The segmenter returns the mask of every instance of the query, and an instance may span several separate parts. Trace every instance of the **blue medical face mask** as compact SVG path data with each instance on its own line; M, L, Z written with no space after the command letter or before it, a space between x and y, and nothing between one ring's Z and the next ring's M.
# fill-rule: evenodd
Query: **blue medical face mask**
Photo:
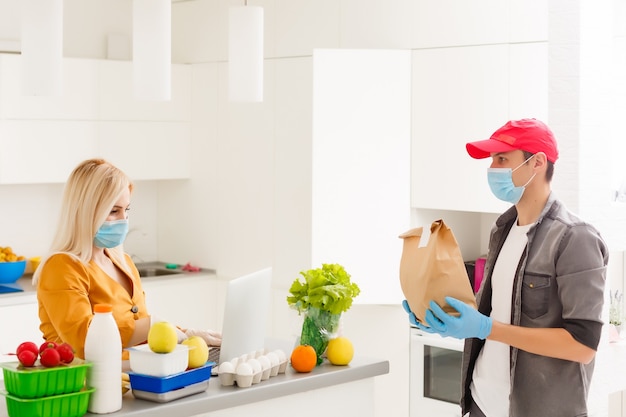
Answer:
M127 219L122 219L124 220L108 221L104 222L97 232L94 241L95 246L102 248L113 248L123 244L129 229L129 224Z
M493 194L499 199L513 204L517 204L521 198L525 190L525 187L532 181L536 174L533 174L529 180L522 186L516 187L513 182L512 173L531 159L534 154L514 169L506 168L488 168L488 183Z

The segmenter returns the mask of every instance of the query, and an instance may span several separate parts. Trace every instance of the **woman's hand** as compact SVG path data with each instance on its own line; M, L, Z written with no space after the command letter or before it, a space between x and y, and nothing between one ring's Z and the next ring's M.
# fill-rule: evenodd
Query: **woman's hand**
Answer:
M186 329L185 334L189 337L194 336L198 336L204 339L206 343L210 346L221 346L222 337L221 333L210 330L204 330Z

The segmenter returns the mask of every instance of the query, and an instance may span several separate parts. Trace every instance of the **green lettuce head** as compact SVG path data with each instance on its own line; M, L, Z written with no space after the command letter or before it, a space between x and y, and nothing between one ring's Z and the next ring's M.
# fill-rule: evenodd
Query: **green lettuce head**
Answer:
M290 289L291 296L286 297L288 304L300 312L306 311L310 307L314 307L332 314L339 314L348 310L351 306L354 298L359 295L360 289L357 284L351 282L350 276L340 264L322 264L322 268L299 272L302 278L295 279Z

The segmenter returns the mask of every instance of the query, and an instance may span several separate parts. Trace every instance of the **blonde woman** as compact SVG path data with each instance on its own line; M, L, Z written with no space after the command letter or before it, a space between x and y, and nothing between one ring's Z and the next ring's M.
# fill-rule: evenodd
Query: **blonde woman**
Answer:
M44 259L32 278L37 290L40 324L44 340L69 343L75 350L78 357L84 358L84 341L93 313L93 306L102 302L113 305L113 314L119 329L123 347L133 346L146 341L152 318L146 308L145 296L137 269L129 256L124 253L122 245L128 232L128 214L133 186L128 177L119 169L102 159L90 159L79 164L71 174L65 187L59 223L49 256ZM202 336L209 345L221 345L221 335L211 331L200 331L188 330L188 332ZM181 330L179 340L187 336Z

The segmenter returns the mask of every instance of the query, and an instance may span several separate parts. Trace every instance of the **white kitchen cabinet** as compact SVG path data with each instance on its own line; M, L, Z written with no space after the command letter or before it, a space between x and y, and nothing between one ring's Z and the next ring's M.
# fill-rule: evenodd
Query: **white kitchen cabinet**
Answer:
M97 98L98 90L98 61L86 59L73 59L67 58L63 60L63 84L62 95L57 97L47 96L28 96L22 95L21 77L21 55L0 54L0 119L31 120L95 120L98 113L98 102Z
M467 153L465 147L466 142L486 139L498 128L511 119L533 117L547 121L547 49L545 44L540 43L532 45L495 45L418 50L413 51L412 120L412 159L411 204L414 208L493 213L500 213L511 205L494 198L489 189L486 174L491 160L474 160Z
M22 96L20 83L21 64L19 55L0 55L0 155L0 184L64 183L72 169L82 160L95 157L102 157L117 165L135 180L153 180L190 178L191 110L191 67L184 65L172 65L172 100L165 102L136 101L132 96L132 62L79 59L64 59L64 87L62 97L34 97Z
M427 0L412 1L412 40L411 47L421 49L456 46L500 44L545 41L548 37L548 1L492 0L484 0L480 2L469 2L461 0L452 0L444 3Z
M508 119L508 71L503 67L508 67L508 45L491 45L491 46L432 49L413 51L412 72L412 158L411 205L417 208L488 212L501 212L505 206L491 195L486 181L486 170L489 165L486 161L479 162L470 158L465 149L465 142L486 138Z
M440 2L434 2L427 0L418 0L414 2L412 48L431 48L470 45L481 45L508 42L510 29L509 14L509 1L495 0L484 0L479 3L455 0L449 1L444 5ZM476 12L478 8L483 9L483 13ZM488 19L483 18L486 13L491 17Z
M274 20L273 25L275 29L274 38L275 44L274 57L301 57L310 56L315 48L341 48L341 13L342 3L335 0L318 0L310 2L295 2L291 0L274 0ZM278 88L283 83L276 83ZM324 30L318 30L323 26Z
M97 134L97 123L90 121L17 120L0 120L0 184L59 183L64 183L72 170L80 161L95 156Z
M119 167L134 180L185 179L190 177L190 154L191 128L188 122L119 122L28 120L0 121L0 184L64 183L73 169L83 160L96 157L103 158Z
M390 271L397 270L401 241L397 236L409 228L410 216L411 77L411 56L409 51L395 50L317 50L314 55L313 104L313 132L311 158L311 258L313 267L319 267L323 263L341 263L359 285L361 292L354 303L379 304L396 304L402 297L399 281Z
M39 329L39 322L37 301L34 298L31 302L26 303L0 307L0 333L2 336L0 339L0 355L4 355L8 353L14 353L17 347L21 342L28 341L32 341L38 345L43 342L42 334Z
M98 145L97 154L119 167L134 180L175 179L184 179L190 177L190 157L191 127L189 123L181 122L151 122L133 121L121 122L103 121L98 123Z
M98 120L121 121L189 121L191 117L191 65L173 64L171 70L171 99L167 101L150 101L138 100L133 97L133 72L132 61L114 61L100 60L98 64L98 82L100 91L97 97L99 111Z
M190 65L172 64L171 91L171 100L161 102L136 100L133 96L133 69L131 61L116 61L68 58L63 59L63 91L60 97L38 96L23 96L21 86L21 55L0 54L0 119L108 120L188 121L191 117L191 69Z

